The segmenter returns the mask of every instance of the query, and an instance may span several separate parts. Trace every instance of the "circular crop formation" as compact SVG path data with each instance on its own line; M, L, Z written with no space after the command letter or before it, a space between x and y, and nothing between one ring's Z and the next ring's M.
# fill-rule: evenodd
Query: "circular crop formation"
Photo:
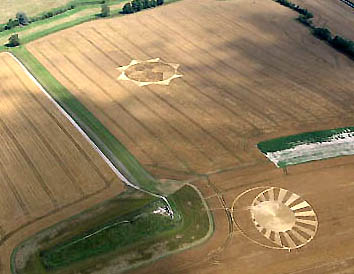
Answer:
M178 69L179 65L171 63L166 63L162 61L158 58L145 61L132 60L129 65L120 67L117 69L122 72L118 79L119 80L125 80L133 82L139 86L143 86L153 84L165 85L169 85L171 80L183 76L178 74Z
M171 65L162 63L163 62L143 62L129 67L125 72L128 78L129 78L136 81L143 82L154 82L163 81L168 79L174 75L175 71L175 70Z
M232 210L234 223L241 230L242 234L251 240L263 246L278 249L295 249L303 246L310 242L314 237L317 231L318 226L318 222L316 214L310 204L298 195L282 188L274 187L267 187L254 198L250 206L247 207L249 214L249 218L258 232L274 245L264 244L253 238L241 227L235 214L237 209L237 203L243 195L250 192L249 190L241 194L235 199Z

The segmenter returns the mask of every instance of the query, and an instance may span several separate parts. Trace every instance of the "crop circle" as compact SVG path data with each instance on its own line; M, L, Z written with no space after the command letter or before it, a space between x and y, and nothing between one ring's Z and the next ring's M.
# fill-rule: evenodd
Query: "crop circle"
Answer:
M139 86L152 85L150 84L165 85L169 85L172 80L183 76L178 73L179 64L170 63L166 63L157 58L144 61L132 60L129 65L120 67L118 69L121 73L117 80L123 80L130 81L134 83Z
M232 208L232 218L234 223L244 236L259 245L275 249L295 249L303 246L310 242L316 234L318 226L318 221L317 216L310 204L298 195L282 188L275 187L258 187L246 191L242 193L234 200ZM247 195L258 190L258 193L248 207L247 205L247 210L238 208L238 204L241 200L243 196ZM256 234L251 232L255 229L268 240L268 244L263 242ZM248 221L242 225L239 222L241 218L237 213L243 213L243 219ZM253 224L253 230L251 225L246 224L251 221ZM264 190L259 192L261 188Z

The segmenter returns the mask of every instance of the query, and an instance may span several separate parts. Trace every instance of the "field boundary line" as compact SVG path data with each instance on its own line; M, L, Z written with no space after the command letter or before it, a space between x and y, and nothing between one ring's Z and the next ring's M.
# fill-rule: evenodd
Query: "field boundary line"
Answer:
M101 157L111 169L125 184L133 188L138 190L149 194L153 196L161 199L164 201L168 208L170 216L173 217L174 213L172 208L169 202L165 196L159 195L140 188L139 186L135 185L128 180L113 164L81 128L66 111L56 102L38 81L28 70L22 63L19 59L9 52L4 52L9 55L10 55L26 74L57 108L70 122L82 135L94 149Z

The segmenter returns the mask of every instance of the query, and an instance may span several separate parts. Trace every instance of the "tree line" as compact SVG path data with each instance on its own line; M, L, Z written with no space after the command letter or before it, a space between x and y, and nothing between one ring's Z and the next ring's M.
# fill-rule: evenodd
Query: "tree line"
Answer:
M306 9L299 6L289 1L285 0L274 0L277 2L284 6L285 6L293 10L294 10L305 17L306 18L311 19L309 18L313 18L313 14Z
M125 4L123 7L122 13L125 14L129 14L133 13L138 12L144 9L153 8L164 4L164 0L134 0L130 2Z
M49 18L58 15L67 11L75 8L75 5L68 5L68 6L57 8L47 12L45 12L37 16L31 17L29 19L25 12L18 12L15 17L16 18L10 18L7 23L0 25L0 32L6 31L18 26L25 26L31 23Z
M316 27L313 23L311 19L313 18L313 14L306 9L302 8L299 6L287 0L274 0L284 6L288 7L296 11L300 14L297 19L298 21L311 29L311 33L317 38L326 42L334 48L339 51L345 54L354 60L354 41L345 38L338 35L332 36L331 32L328 28Z
M129 2L124 5L121 13L126 14L134 13L140 11L144 9L156 7L164 4L164 0L134 0ZM14 20L10 19L8 23L5 26L3 30L2 30L0 24L0 32L17 26L25 26L37 20L32 18L29 19L24 12L20 12L16 14L16 19ZM11 47L15 47L20 45L20 40L18 34L12 34L10 37L8 42L5 46ZM111 15L110 7L107 5L105 0L100 1L98 2L102 3L100 17L107 17ZM52 11L44 13L43 14L41 18L45 19L66 11L67 10L75 8L75 5L69 5L66 10L64 9L58 9L58 13Z

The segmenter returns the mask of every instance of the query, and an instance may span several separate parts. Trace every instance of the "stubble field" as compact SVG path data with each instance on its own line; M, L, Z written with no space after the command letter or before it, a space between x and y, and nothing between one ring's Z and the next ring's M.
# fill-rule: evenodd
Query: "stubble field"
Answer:
M44 38L30 44L28 48L40 62L102 121L105 126L147 167L158 175L160 170L170 169L192 174L200 174L262 160L262 156L250 146L252 140L278 134L279 130L292 130L319 127L330 119L350 117L354 109L350 101L352 84L351 77L353 65L351 61L308 35L306 30L292 20L293 13L273 2L221 1L195 2L185 1L165 7L122 18L88 23ZM132 59L145 60L160 57L163 61L181 64L179 72L183 77L173 81L170 86L149 86L141 88L130 82L117 80L119 73L116 68L129 64Z
M200 188L214 212L216 230L212 239L200 247L164 259L140 271L144 273L269 273L335 273L352 267L351 251L354 247L351 237L353 208L345 202L352 198L353 157L349 157L317 162L289 168L289 176L284 175L266 160L255 146L259 141L296 133L352 125L354 64L351 60L309 34L308 30L294 20L297 14L273 1L204 1L186 0L165 7L119 18L88 23L41 39L28 45L29 51L103 123L139 160L155 176L162 179L183 179L191 181ZM258 246L244 238L236 229L230 217L230 209L236 196L248 188L266 185L282 187L301 195L313 205L319 220L318 234L307 246L291 252L272 250ZM180 64L179 72L184 77L173 80L169 86L152 85L140 87L129 81L117 81L120 72L115 68L127 65L133 60L146 60L158 57L167 62Z
M119 194L123 189L123 184L88 142L25 73L18 63L9 54L3 53L0 56L1 69L0 74L0 92L1 96L0 117L0 180L1 184L0 199L0 240L1 260L5 265L5 259L7 255L5 241L12 238L18 241L22 240L21 230L34 224L37 230L46 226L36 224L47 217L80 203L110 189L111 193ZM6 269L0 263L0 271Z

